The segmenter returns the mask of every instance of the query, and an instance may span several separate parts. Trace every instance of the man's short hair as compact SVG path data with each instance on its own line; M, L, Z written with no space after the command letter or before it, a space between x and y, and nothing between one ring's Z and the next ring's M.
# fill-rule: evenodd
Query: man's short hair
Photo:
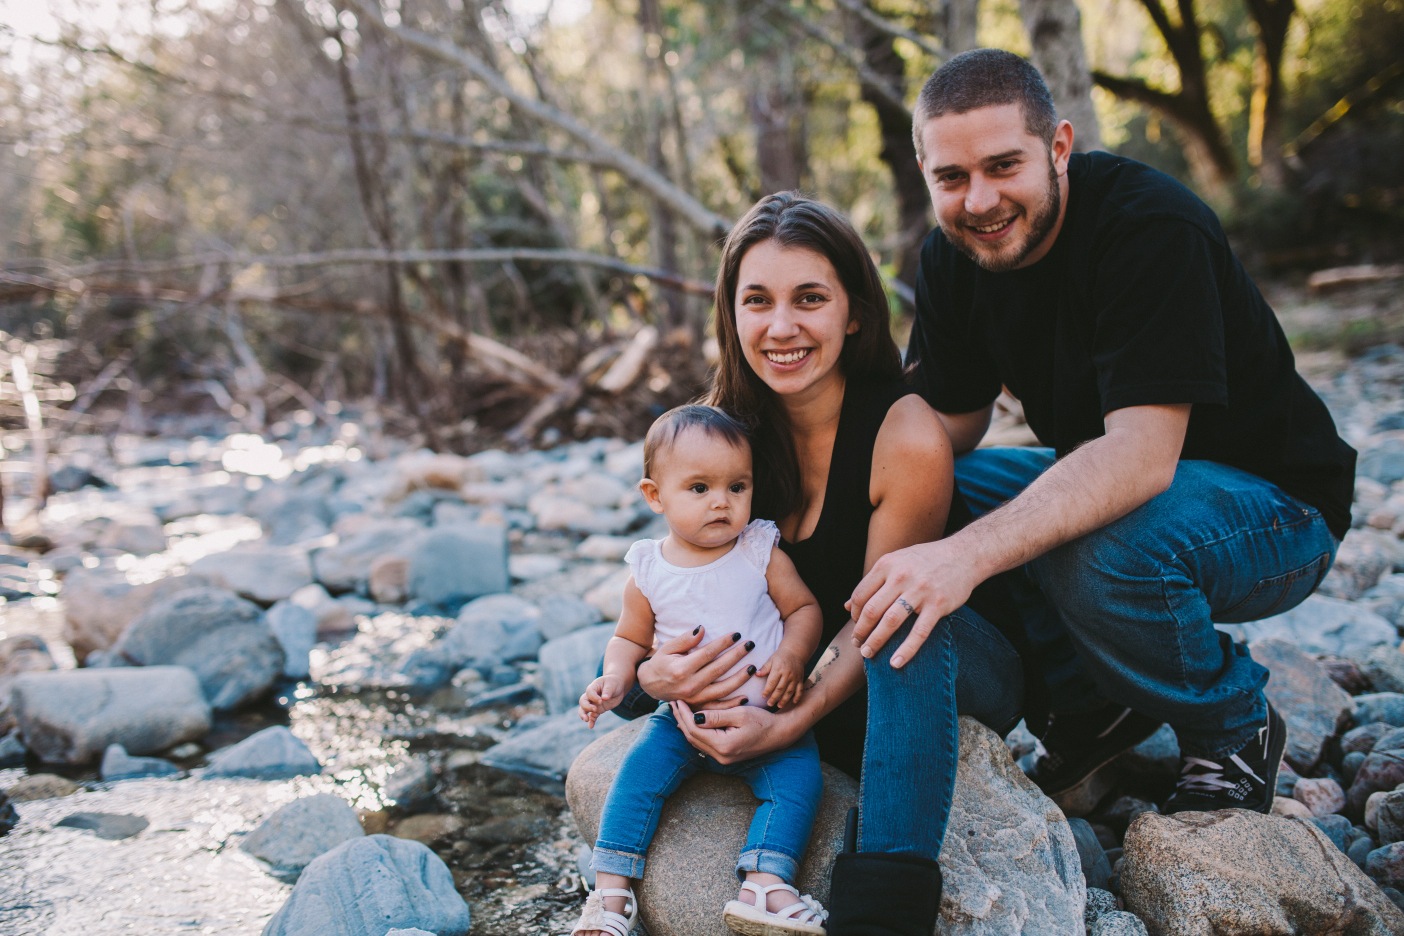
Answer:
M701 404L686 404L669 410L657 418L646 434L644 449L644 478L651 478L658 463L680 434L696 427L709 436L723 441L738 449L750 450L750 437L744 425L720 408Z
M1052 97L1040 72L1024 58L1000 49L983 48L967 51L952 58L935 71L921 89L913 115L913 139L918 160L925 161L922 131L928 120L950 113L960 114L983 107L1017 104L1022 108L1026 130L1051 146L1058 119Z

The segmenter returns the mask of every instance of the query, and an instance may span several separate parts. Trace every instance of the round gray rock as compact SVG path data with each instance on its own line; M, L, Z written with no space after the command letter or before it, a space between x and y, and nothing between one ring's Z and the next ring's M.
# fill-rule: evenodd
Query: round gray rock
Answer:
M272 873L282 879L296 878L314 859L347 841L364 836L364 831L353 808L339 796L327 793L300 798L284 805L261 823L242 843L243 850L268 864Z
M283 726L273 726L256 733L236 744L215 753L201 776L208 778L234 776L272 779L320 773L321 765L306 745Z
M379 834L347 841L313 860L304 870L286 903L266 925L262 936L382 936L392 929L422 929L440 936L466 936L470 922L469 906L456 891L450 869L426 845Z

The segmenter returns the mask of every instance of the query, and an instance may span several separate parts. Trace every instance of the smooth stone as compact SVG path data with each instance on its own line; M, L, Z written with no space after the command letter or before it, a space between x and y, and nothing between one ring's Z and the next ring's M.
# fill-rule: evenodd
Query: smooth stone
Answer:
M214 753L201 776L206 778L223 777L250 777L262 779L276 779L302 775L314 775L320 773L321 765L306 745L283 726L272 726L256 733L238 743Z
M1366 724L1361 724L1342 735L1341 744L1342 751L1347 754L1357 752L1369 754L1380 739L1396 729L1392 725L1382 722L1373 722Z
M1270 808L1270 814L1276 816L1299 819L1305 821L1309 821L1315 818L1310 809L1302 803L1294 799L1285 797L1276 797Z
M375 558L370 567L367 586L370 596L375 601L382 604L402 604L409 598L409 587L410 561L407 556L395 555L386 555Z
M19 634L0 639L0 735L5 735L15 728L15 720L9 706L10 690L15 677L24 672L43 672L55 670L58 666L42 638L32 635Z
M560 556L535 554L509 556L508 563L509 576L514 581L533 581L558 574L564 570L565 562Z
M1347 850L1347 857L1363 871L1369 855L1378 847L1377 843L1368 837L1363 839L1358 839L1350 844Z
M114 743L106 748L100 765L99 776L104 781L114 781L146 777L157 777L177 775L181 772L179 766L161 758L132 756L119 744Z
M581 558L607 562L621 562L634 541L634 537L595 534L587 537L576 548L576 555Z
M564 593L553 593L536 598L534 602L541 612L539 624L543 640L550 641L599 623L601 619L599 611L577 595Z
M59 775L39 773L22 777L4 791L12 802L25 802L66 797L82 791L82 787Z
M1334 814L1315 817L1311 820L1342 852L1346 852L1353 839L1354 828L1348 819L1341 815Z
M457 493L466 483L483 481L486 477L482 465L465 456L420 449L398 456L391 467L390 486L385 495L386 501L399 501L416 490Z
M382 936L394 928L422 929L440 936L465 936L470 926L470 909L456 890L451 872L441 859L422 844L385 835L370 835L343 843L313 860L303 871L287 901L263 929L263 936Z
M1313 823L1237 810L1205 813L1182 813L1171 816L1144 814L1128 830L1120 882L1126 906L1146 923L1149 931L1187 936L1260 936L1265 933L1335 933L1357 936L1404 933L1404 916Z
M512 663L536 658L543 642L540 626L542 612L537 606L512 594L494 594L468 602L458 613L455 625L443 639L451 658L457 661L459 667L473 665L483 672L499 663Z
M433 529L410 544L406 553L409 560L408 589L411 598L429 605L448 606L488 595L506 592L510 584L507 567L508 551L505 527L483 524Z
M285 655L259 607L225 589L199 588L179 593L152 606L131 623L112 650L124 660L138 666L169 664L185 666L194 671L212 708L228 711L266 695L283 672Z
M1372 688L1378 691L1404 693L1404 645L1392 647L1383 645L1373 649L1362 664L1362 670L1370 682Z
M299 798L282 806L267 818L244 839L241 848L249 854L267 863L272 875L287 880L295 879L312 860L345 842L365 835L354 808L335 794L325 793Z
M600 735L610 733L627 723L610 711L598 720L593 731L574 713L565 713L549 717L540 723L512 735L483 754L480 763L525 777L551 790L559 790L577 756Z
M55 826L73 828L93 832L100 838L107 840L120 840L133 837L149 826L149 821L141 816L92 812L78 812L56 821Z
M1395 790L1383 793L1376 805L1374 816L1374 827L1377 831L1377 838L1381 846L1404 840L1404 790Z
M317 641L318 621L313 611L284 599L266 611L265 620L284 652L283 675L295 679L305 679L310 673L310 654Z
M180 592L210 585L203 577L190 575L166 577L149 583L134 586L127 581L124 575L109 567L94 569L79 567L68 572L64 579L62 592L65 618L61 636L72 648L76 658L81 664L93 651L107 649L116 643L131 622L153 605Z
M290 597L290 603L310 611L316 620L315 634L317 639L339 636L355 630L356 626L353 613L347 605L333 598L322 585L314 583L299 590Z
M1367 756L1364 752L1355 751L1342 755L1340 767L1344 786L1348 788L1354 781L1360 768Z
M1358 724L1367 724L1373 722L1383 722L1395 727L1404 727L1404 693L1390 692L1376 692L1355 696L1356 710L1355 718Z
M1397 841L1374 850L1367 855L1364 868L1366 873L1382 887L1404 888L1404 842ZM1404 913L1401 913L1400 928L1389 932L1396 933L1404 933Z
M1272 673L1265 691L1269 700L1282 716L1287 726L1286 760L1299 774L1308 775L1319 761L1326 744L1350 718L1355 709L1351 696L1333 682L1327 672L1317 661L1297 647L1281 639L1264 639L1249 644L1253 658Z
M1394 438L1386 438L1376 445L1361 452L1357 467L1357 474L1371 478L1387 486L1404 479L1404 439Z
M598 673L604 650L614 632L614 624L601 624L582 629L547 642L541 646L538 655L542 689L549 713L560 714L576 711L581 694Z
M1291 797L1307 807L1313 816L1319 817L1338 813L1347 806L1345 792L1336 780L1329 778L1301 778L1295 786Z
M1105 889L1111 876L1111 868L1104 849L1091 825L1083 818L1069 818L1068 823L1074 838L1085 880L1089 889Z
M1364 659L1375 646L1398 643L1399 638L1393 625L1378 615L1341 599L1314 594L1294 608L1282 614L1257 621L1235 625L1250 643L1273 638L1279 638L1309 654L1330 654L1355 659Z
M1359 604L1379 615L1399 628L1404 624L1404 573L1396 572L1383 578L1378 585L1370 590L1360 599ZM1403 535L1404 531L1396 531Z
M124 669L80 669L26 674L16 678L12 692L12 708L28 749L46 762L80 764L96 761L110 744L119 744L132 754L145 755L205 736L211 726L211 712L195 673L183 666L154 666Z
M1086 893L1072 831L1054 805L1018 770L1000 737L971 719L962 718L958 773L949 828L941 859L945 883L939 932L949 934L1082 933ZM701 773L687 781L664 805L657 834L649 852L650 872L636 890L650 936L729 936L716 908L734 896L736 884L733 868L756 804L740 779ZM830 868L841 843L848 808L856 802L857 784L828 765L823 766L825 789L814 831L795 886L826 903ZM567 785L567 799L585 841L594 841L609 782L641 725L636 722L594 744L573 766Z
M209 554L195 561L190 567L191 572L203 575L216 585L264 606L289 598L300 589L313 583L312 567L306 550L294 547L259 545L240 546L222 553Z
M622 611L624 588L630 577L629 569L625 567L617 570L584 593L584 600L598 611L602 620L617 621Z
M463 837L469 822L462 817L451 814L422 813L406 817L393 825L391 832L395 837L419 842L431 846L437 843L453 841Z
M1331 568L1318 590L1321 594L1354 601L1379 584L1385 575L1390 574L1401 557L1401 543L1393 533L1369 529L1354 529L1349 531L1340 546Z

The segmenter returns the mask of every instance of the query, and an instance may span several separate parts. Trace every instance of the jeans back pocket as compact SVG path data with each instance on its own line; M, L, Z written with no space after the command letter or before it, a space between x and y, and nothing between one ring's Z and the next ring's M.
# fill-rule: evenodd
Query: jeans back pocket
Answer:
M1258 620L1284 612L1298 605L1315 590L1330 569L1333 558L1330 552L1323 552L1308 563L1280 575L1260 580L1245 598L1228 609L1213 616L1214 622L1231 624Z

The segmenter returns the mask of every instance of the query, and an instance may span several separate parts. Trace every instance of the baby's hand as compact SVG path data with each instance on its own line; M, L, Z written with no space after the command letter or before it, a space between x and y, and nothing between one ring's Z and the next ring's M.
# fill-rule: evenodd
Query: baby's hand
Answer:
M580 715L590 728L593 728L599 715L611 710L620 704L624 695L624 688L617 677L606 675L597 678L591 682L579 700L579 709Z
M796 654L780 649L775 652L758 674L765 677L764 693L766 706L776 709L783 709L794 705L800 699L804 682L804 660Z

